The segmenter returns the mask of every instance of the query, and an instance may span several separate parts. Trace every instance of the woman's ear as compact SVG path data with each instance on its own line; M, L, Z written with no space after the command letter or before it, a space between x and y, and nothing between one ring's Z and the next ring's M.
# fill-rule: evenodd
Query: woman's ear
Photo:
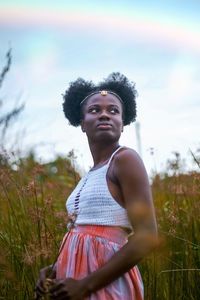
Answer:
M84 126L84 122L85 121L81 120L81 128L82 132L85 132Z

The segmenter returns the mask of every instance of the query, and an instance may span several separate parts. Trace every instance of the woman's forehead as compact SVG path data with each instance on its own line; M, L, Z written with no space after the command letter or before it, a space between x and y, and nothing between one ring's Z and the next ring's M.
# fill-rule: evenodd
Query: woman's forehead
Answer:
M96 104L100 105L102 104L106 105L106 104L110 105L111 104L116 105L121 107L122 105L120 101L116 96L112 94L102 95L99 93L100 94L95 94L88 98L86 105L87 106Z

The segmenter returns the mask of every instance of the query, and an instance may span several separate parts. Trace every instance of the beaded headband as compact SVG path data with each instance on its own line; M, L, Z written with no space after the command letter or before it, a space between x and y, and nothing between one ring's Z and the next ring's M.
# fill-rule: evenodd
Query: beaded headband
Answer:
M101 94L102 96L106 96L107 94L111 94L118 98L118 99L123 105L123 102L120 96L115 93L115 92L104 90L100 91L96 91L92 93L87 96L80 102L80 107L87 99L96 94Z

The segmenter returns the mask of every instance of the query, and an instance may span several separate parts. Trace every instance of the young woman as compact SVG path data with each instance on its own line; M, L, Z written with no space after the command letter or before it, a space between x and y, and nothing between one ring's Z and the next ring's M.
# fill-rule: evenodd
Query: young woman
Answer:
M93 168L83 177L67 200L67 208L70 221L68 225L69 230L63 240L60 253L54 271L52 284L49 291L51 299L90 300L143 300L143 283L138 269L136 265L142 258L155 248L157 241L157 230L151 193L145 168L138 154L133 150L119 145L119 139L124 127L134 121L136 116L136 105L135 101L136 93L135 86L123 75L119 73L112 73L106 80L95 86L92 82L87 82L80 78L71 84L64 96L64 113L72 126L81 126L82 131L86 133L94 164ZM36 288L36 292L39 297L45 293L45 282L50 266L41 270L39 279Z

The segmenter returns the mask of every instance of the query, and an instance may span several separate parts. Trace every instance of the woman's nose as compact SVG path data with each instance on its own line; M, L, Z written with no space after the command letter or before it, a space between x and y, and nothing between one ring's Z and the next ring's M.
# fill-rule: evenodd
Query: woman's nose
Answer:
M105 110L102 110L99 117L101 119L110 119L109 113Z

